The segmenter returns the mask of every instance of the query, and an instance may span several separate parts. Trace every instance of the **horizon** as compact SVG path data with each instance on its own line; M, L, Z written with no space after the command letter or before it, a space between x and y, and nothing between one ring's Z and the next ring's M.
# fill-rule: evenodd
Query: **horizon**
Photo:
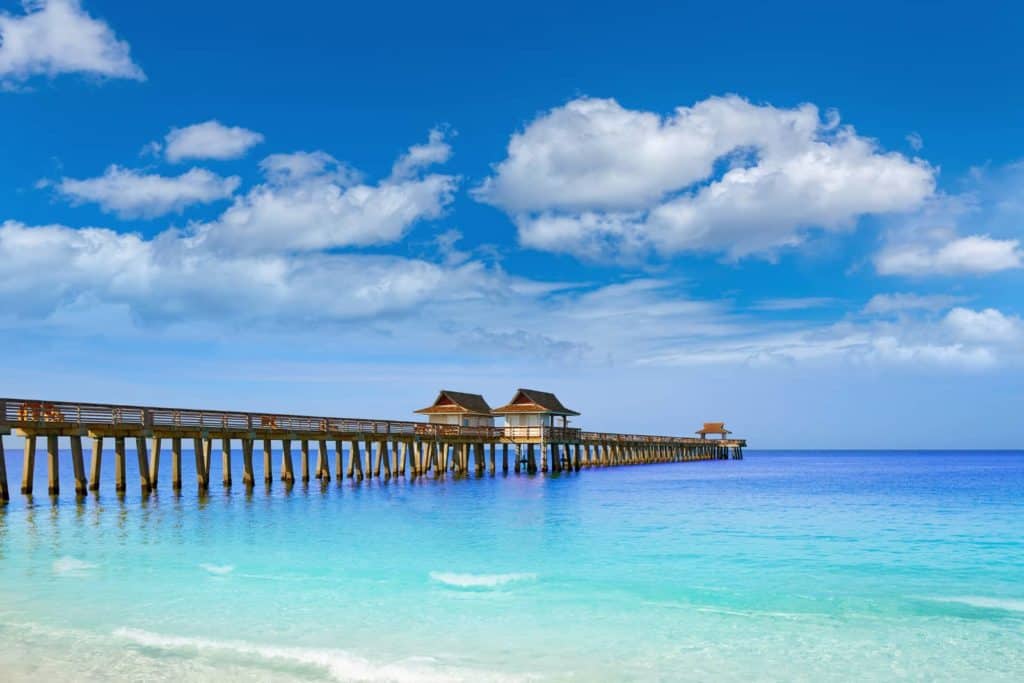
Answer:
M520 4L514 13L459 2L394 9L312 3L302 12L230 3L154 6L110 0L0 1L0 120L8 133L0 177L0 320L6 339L1 395L97 402L408 419L443 386L500 400L522 385L552 392L582 415L575 423L599 431L687 435L707 421L722 421L756 450L1018 450L1024 446L1024 306L1018 294L1024 284L1024 150L1017 140L1024 95L1014 84L1024 62L1016 34L1024 9L991 2L964 14L957 5L861 4L857 13L805 3L727 8L640 3L627 16L611 3Z

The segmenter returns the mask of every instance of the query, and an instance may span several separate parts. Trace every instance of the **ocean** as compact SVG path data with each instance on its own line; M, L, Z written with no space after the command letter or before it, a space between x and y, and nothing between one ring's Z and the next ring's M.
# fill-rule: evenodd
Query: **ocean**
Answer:
M582 470L577 473L354 482L264 487L258 463L255 491L245 492L238 467L231 490L222 489L215 452L209 496L197 498L189 452L184 456L185 491L175 496L165 469L156 494L142 498L129 454L128 495L119 499L109 478L100 493L76 502L65 452L61 496L46 496L45 456L38 457L34 499L19 495L20 451L7 449L12 501L0 511L0 676L5 681L111 680L222 681L977 681L1024 680L1024 454L999 452L747 452L743 461L712 461ZM113 453L105 455L105 475L112 476Z

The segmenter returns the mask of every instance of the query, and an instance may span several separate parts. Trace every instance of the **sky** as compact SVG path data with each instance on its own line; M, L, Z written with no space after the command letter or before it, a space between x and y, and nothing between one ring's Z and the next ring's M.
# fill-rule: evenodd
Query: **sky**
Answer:
M682 435L721 419L755 448L1020 448L1024 440L1024 305L1024 140L1021 136L1024 10L1012 3L897 2L827 3L368 3L119 2L112 0L0 0L0 396L408 419L442 388L482 393L495 406L521 386L553 391L593 430Z

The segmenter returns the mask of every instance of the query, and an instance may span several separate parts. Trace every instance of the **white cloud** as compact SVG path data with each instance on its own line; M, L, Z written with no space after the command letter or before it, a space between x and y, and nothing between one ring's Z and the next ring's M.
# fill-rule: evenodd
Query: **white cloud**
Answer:
M919 310L930 311L944 310L963 300L963 297L947 295L921 295L910 293L889 293L874 295L863 308L863 313L881 315Z
M181 128L173 128L165 137L164 153L167 160L174 163L187 159L208 159L225 160L241 157L252 147L262 142L264 138L262 134L240 127L228 127L215 120L211 120Z
M452 200L459 178L443 174L422 174L426 161L415 164L408 171L419 170L421 174L387 178L374 184L364 182L359 175L323 152L268 156L261 165L267 180L240 197L214 222L194 227L212 246L232 251L289 250L311 250L390 243L402 238L417 221L438 218Z
M118 39L108 24L87 14L77 0L23 0L23 15L0 13L0 83L17 84L39 74L51 77L64 73L81 73L110 78L145 80L144 72L131 60L129 44Z
M764 299L756 302L750 307L754 310L776 312L787 311L805 310L830 306L837 303L837 299L830 297L791 297L789 298L780 298Z
M99 204L103 211L113 213L123 218L145 217L150 218L173 212L180 212L189 205L207 203L230 197L239 186L241 180L236 176L222 177L204 169L194 168L178 176L166 176L145 173L112 165L100 177L85 179L63 178L57 186L59 192L77 204L90 202Z
M961 307L957 307L948 312L944 320L946 326L950 328L957 338L969 341L994 343L1013 342L1021 340L1024 336L1024 325L1019 317L1013 316L1008 316L993 308L977 311Z
M875 268L880 274L915 276L938 275L985 275L1018 268L1024 266L1024 254L1018 237L1024 218L1024 203L1020 198L1024 189L1024 163L1016 162L1001 166L972 168L958 183L960 190L956 193L938 193L929 198L918 210L887 221L883 244L874 257Z
M713 97L665 116L627 109L611 99L580 98L543 114L510 139L507 157L495 166L493 175L474 190L476 198L508 211L518 227L521 242L526 246L594 258L638 254L652 248L664 254L693 250L725 251L734 258L801 243L808 228L843 229L854 225L859 216L912 210L934 191L934 169L922 161L883 151L832 115L823 121L812 104L790 109L754 105L738 97Z
M458 292L487 278L482 265L476 262L455 268L444 268L422 260L386 256L318 254L292 258L285 254L226 255L210 251L202 239L169 231L150 239L101 228L75 229L59 225L32 226L10 221L0 224L0 292L10 303L7 310L29 317L45 317L64 307L116 304L127 307L137 319L161 323L193 319L220 320L235 324L257 321L274 324L287 320L330 322L406 310L426 300L445 296L460 297Z
M917 276L933 274L949 275L986 274L1021 267L1024 262L1024 254L1021 250L1019 241L1015 239L996 239L986 235L972 235L951 239L945 242L914 242L886 245L875 257L875 265L878 272L884 275L906 275Z
M415 175L419 170L436 164L443 163L449 160L452 152L450 144L445 140L444 133L438 129L430 130L427 144L411 146L406 153L395 162L392 171L393 178L405 178Z

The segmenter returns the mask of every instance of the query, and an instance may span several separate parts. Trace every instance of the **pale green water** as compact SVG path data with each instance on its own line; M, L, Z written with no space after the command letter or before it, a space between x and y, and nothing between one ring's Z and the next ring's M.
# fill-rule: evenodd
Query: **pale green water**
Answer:
M459 481L400 481L304 487L222 491L217 484L203 503L189 486L181 497L172 496L165 473L159 493L144 502L133 488L121 502L108 482L101 497L76 505L69 480L57 503L38 494L31 504L18 494L0 515L0 669L3 680L574 680L578 681L775 680L1024 680L1024 457L1012 454L750 453L746 460L592 470L562 476L499 476ZM10 481L18 483L17 457L9 453Z

